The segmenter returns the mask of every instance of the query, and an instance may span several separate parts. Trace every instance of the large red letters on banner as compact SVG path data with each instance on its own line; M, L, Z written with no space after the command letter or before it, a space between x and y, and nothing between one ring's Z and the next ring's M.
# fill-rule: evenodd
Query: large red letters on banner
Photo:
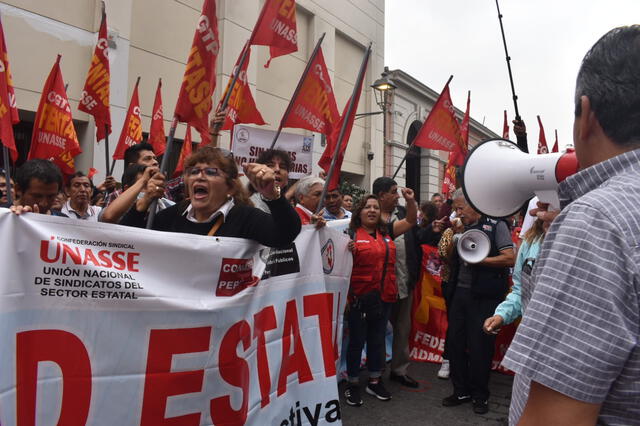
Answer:
M210 400L210 414L214 424L243 424L247 417L250 385L250 365L242 354L249 352L252 344L257 343L257 357L258 383L261 395L261 408L270 403L269 395L276 379L278 396L286 393L290 375L297 374L299 384L313 379L300 331L300 319L297 299L286 302L281 325L282 362L278 373L274 374L270 371L266 333L277 332L276 306L267 306L253 316L253 325L243 319L236 323L223 334L219 348L211 348L212 327L150 330L147 355L145 380L141 413L141 425L199 425L201 420L199 412L171 418L165 417L168 398L179 395L202 392L205 378L204 370L172 371L173 355L207 352L220 353L218 362L221 379L241 392L242 403L239 409L233 409L230 394ZM35 425L38 362L54 361L62 370L63 392L59 424L79 425L87 422L91 400L92 375L90 358L84 344L77 336L62 330L33 330L17 334L16 365L17 377L18 425ZM337 355L332 327L334 317L333 293L319 293L304 296L301 302L305 317L316 317L326 377L335 376ZM340 419L338 401L329 401L324 405L327 423ZM310 411L305 407L304 416L317 422L320 408Z
M34 330L17 333L16 338L17 419L18 426L30 426L35 425L36 411L38 364L45 361L55 362L61 370L63 387L60 414L57 424L71 425L85 425L88 417L91 397L91 364L86 348L80 339L72 333L60 330Z

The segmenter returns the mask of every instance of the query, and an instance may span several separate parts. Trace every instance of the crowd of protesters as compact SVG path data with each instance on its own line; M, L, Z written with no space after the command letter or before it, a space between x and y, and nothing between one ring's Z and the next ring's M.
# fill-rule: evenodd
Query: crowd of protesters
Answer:
M161 172L151 146L144 143L131 147L125 155L126 166L120 189L111 176L96 188L83 172L69 176L65 184L58 168L48 160L29 160L17 169L10 194L6 180L0 175L1 204L7 207L9 194L15 201L11 208L16 214L29 212L144 227L152 205L158 205L153 230L248 238L276 248L292 243L304 224L321 228L330 220L348 219L349 249L355 258L344 321L349 333L346 355L348 381L343 390L346 404L363 406L360 382L361 353L366 343L368 376L365 392L385 402L392 398L382 379L386 368L390 379L412 389L420 386L408 373L413 289L420 277L422 243L437 248L443 263L441 278L449 325L439 378L451 378L453 392L441 402L446 407L472 402L473 413L484 414L489 410L489 377L495 336L504 325L524 316L505 363L516 372L510 422L595 424L637 424L639 418L640 378L638 248L637 207L640 203L640 123L637 119L640 102L640 25L613 30L598 41L583 61L576 90L575 145L582 170L559 185L562 212L547 212L542 204L532 211L538 218L525 225L515 245L507 221L489 218L476 211L459 188L447 201L438 193L418 207L412 190L385 176L374 180L371 193L357 198L330 187L323 200L323 177L308 176L291 185L289 179L290 160L286 151L266 150L256 162L243 167L249 186L239 181L239 171L230 151L206 146L188 157L179 184L169 182ZM459 237L469 230L482 230L490 243L489 255L478 263L467 262L455 247ZM387 369L385 363L385 332L389 321L393 328L392 359ZM524 123L516 122L517 138L526 138ZM508 279L511 266L514 286L508 294Z

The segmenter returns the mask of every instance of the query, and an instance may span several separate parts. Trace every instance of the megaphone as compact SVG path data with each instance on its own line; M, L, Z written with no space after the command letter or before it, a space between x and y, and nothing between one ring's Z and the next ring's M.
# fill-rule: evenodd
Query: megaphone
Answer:
M457 251L461 259L468 263L473 264L479 263L487 257L490 251L491 243L488 236L483 231L474 229L465 232L457 238Z
M568 150L562 153L541 154L537 155L524 153L513 142L503 139L492 139L481 143L472 149L465 162L463 170L463 189L466 199L475 210L490 217L501 218L513 215L532 197L537 196L541 202L550 204L555 209L559 208L559 201L557 187L560 182L578 171L578 163L574 150Z

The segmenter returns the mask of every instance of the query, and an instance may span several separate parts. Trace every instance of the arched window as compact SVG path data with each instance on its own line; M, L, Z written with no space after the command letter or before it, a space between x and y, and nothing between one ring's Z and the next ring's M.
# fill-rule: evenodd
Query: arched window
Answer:
M406 186L414 191L416 200L419 204L420 200L420 184L421 156L421 147L414 146L407 152L406 167ZM411 144L418 133L422 125L422 121L414 120L407 131L407 137L406 144L411 146Z

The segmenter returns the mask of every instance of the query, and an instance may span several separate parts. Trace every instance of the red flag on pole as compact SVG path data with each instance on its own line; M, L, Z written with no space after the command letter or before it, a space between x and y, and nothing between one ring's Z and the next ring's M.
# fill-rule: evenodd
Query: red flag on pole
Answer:
M3 145L7 147L10 152L12 160L15 162L18 156L18 152L15 143L13 129L13 125L19 122L17 106L8 56L8 51L4 36L4 33L1 21L0 22L0 116L0 138Z
M164 128L163 109L161 93L162 81L163 80L159 79L154 102L152 113L151 123L149 137L149 143L153 146L154 152L157 156L161 155L165 152L166 146L166 137Z
M548 149L546 141L546 139L543 126L539 115L538 114L537 118L539 125L539 141L537 151L538 154L544 154L548 153Z
M110 104L110 70L108 56L107 28L106 15L103 10L101 25L98 34L98 38L84 87L81 96L81 100L78 109L93 116L96 124L96 136L98 141L103 140L111 131Z
M448 81L429 115L423 124L413 142L414 145L424 148L448 151L461 151L462 147L460 129L458 122L455 116L455 110L452 103L449 90Z
M291 102L290 113L280 127L300 128L324 134L328 136L333 132L340 117L337 107L331 82L322 52L320 47L307 73L296 97Z
M260 125L266 124L257 108L249 86L247 72L250 56L250 47L247 42L237 61L222 98L224 99L231 83L234 74L239 72L239 74L227 104L228 110L225 121L221 129L226 130L231 129L235 124L242 123L252 123ZM238 68L245 49L249 49L242 69L238 71ZM218 109L220 109L221 101Z
M508 111L504 110L504 116L503 129L503 133L502 135L503 139L509 139L509 127L507 117L507 112Z
M118 143L112 158L115 160L124 159L124 153L129 147L139 143L142 141L141 115L138 92L138 85L141 78L138 78L135 85L127 113Z
M555 141L552 150L554 153L559 151L558 139L557 132L557 128L555 131Z
M262 45L270 47L270 58L264 68L268 68L272 59L298 50L297 43L296 10L296 5L295 0L266 0L251 36L250 45Z
M72 119L71 109L68 100L59 64L62 56L58 55L44 86L35 118L30 150L28 159L49 159L59 166L62 172L66 174L73 174L75 170L73 157L82 152L79 145Z
M468 95L466 110L464 117L460 126L460 131L461 135L460 142L461 143L460 150L452 151L449 156L449 162L454 166L463 166L465 158L468 152L469 126L470 114L470 92L469 90ZM455 173L454 178L455 180Z
M327 144L318 164L328 174L332 158L335 151L336 145L339 141L339 136L342 125L345 119L347 122L345 130L333 173L330 181L328 185L328 190L332 190L339 187L340 172L346 149L355 120L355 116L358 106L364 79L364 75L358 77L357 97L353 100L354 104L351 110L351 114L348 114L349 110L349 106L352 101L351 97L346 103L341 116L332 133L327 138ZM366 62L364 68L366 71Z
M188 59L174 114L180 122L184 122L192 126L202 134L208 135L209 127L208 119L212 108L212 97L216 83L216 61L220 46L219 41L215 0L205 0Z
M455 165L452 161L453 151L449 155L448 163L445 169L445 173L443 183L441 190L444 198L446 199L450 198L450 195L455 191L456 187L456 169Z
M184 163L186 158L191 155L192 151L192 143L191 128L188 124L187 127L185 137L180 155L177 165L172 177L175 178L181 175L184 170Z

